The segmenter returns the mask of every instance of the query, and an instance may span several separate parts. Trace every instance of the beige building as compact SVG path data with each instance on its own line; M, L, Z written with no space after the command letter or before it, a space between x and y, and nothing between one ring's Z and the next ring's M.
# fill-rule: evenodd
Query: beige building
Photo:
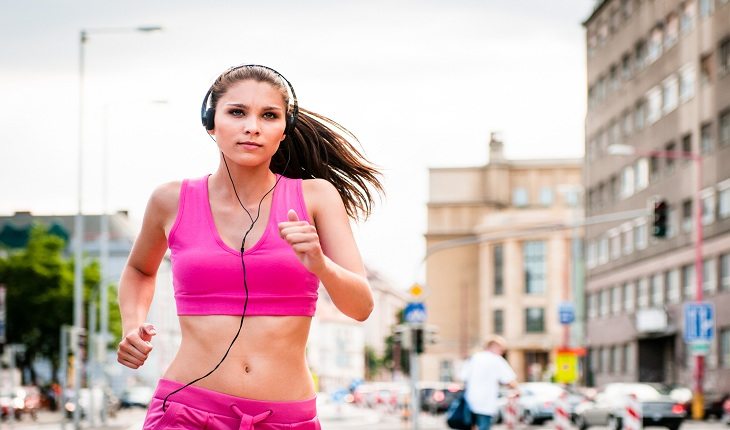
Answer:
M666 199L669 209L667 238L653 238L651 216L593 226L586 229L587 303L587 333L592 381L597 385L620 380L674 383L692 387L694 360L683 340L682 304L696 299L694 239L695 230L693 202L697 164L690 160L666 158L679 152L701 154L702 173L699 197L704 240L702 270L704 299L715 304L716 330L706 361L705 389L710 392L730 391L730 166L730 0L601 0L584 24L586 29L588 104L586 123L586 159L584 184L588 194L586 210L589 217L647 208L655 197ZM633 156L610 155L619 143Z
M581 180L581 160L506 160L503 155L503 144L494 132L489 142L490 160L486 166L430 169L430 184L428 208L426 303L429 323L438 326L440 342L428 347L422 358L422 380L450 380L458 377L458 370L464 358L481 346L486 336L495 333L503 335L509 343L508 359L522 381L549 377L554 349L562 344L564 331L558 320L557 307L562 300L571 298L570 254L573 231L565 226L578 214L578 190ZM461 241L460 245L438 250L439 245L455 243Z

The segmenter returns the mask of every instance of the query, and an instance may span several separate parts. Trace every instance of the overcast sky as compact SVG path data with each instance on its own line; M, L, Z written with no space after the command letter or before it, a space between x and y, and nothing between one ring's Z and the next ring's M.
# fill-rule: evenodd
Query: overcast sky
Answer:
M490 131L502 131L508 158L582 157L585 107L585 54L582 22L591 13L593 0L471 0L269 1L265 2L165 0L154 1L58 0L0 1L0 92L4 101L0 107L0 214L29 209L38 214L75 214L77 202L79 30L159 25L165 30L158 33L91 34L86 47L83 211L97 214L101 209L101 146L106 140L111 158L106 174L110 185L109 210L128 209L133 220L140 221L149 193L161 182L201 176L216 170L219 154L199 123L200 102L213 79L227 67L243 63L266 64L282 72L294 85L300 105L333 118L353 131L359 138L368 157L383 169L387 194L368 221L355 227L364 261L402 289L424 278L418 264L424 253L429 167L482 165L487 162L487 143Z

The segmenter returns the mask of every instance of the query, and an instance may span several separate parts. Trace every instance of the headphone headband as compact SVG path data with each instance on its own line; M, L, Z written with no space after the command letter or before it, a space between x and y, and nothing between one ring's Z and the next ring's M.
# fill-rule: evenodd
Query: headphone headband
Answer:
M246 64L232 67L217 77L213 84L207 91L201 106L201 120L204 127L208 130L212 130L214 126L215 107L208 107L208 101L212 93L213 85L223 76L245 67L259 67L270 71L277 75L282 80L286 83L291 94L290 102L291 112L287 112L285 133L288 137L290 132L294 130L299 111L297 98L293 87L289 81L280 73L271 67L255 64Z

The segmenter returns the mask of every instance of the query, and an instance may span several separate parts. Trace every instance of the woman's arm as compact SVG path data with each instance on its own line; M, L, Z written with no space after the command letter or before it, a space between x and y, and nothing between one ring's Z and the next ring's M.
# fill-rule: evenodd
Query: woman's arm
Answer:
M156 275L161 261L167 249L167 240L164 228L177 212L180 186L179 181L158 186L152 194L147 205L140 233L136 239L120 279L118 299L123 327L123 337L118 349L118 361L128 367L137 368L143 364L152 348L149 342L154 334L154 327L144 323L154 294Z
M373 298L362 261L351 230L348 217L340 195L331 183L321 179L303 180L303 192L307 208L312 212L313 226L305 221L299 221L303 216L292 215L295 211L290 211L289 222L280 223L280 233L291 245L304 265L320 279L338 309L348 316L359 321L365 321L373 310Z

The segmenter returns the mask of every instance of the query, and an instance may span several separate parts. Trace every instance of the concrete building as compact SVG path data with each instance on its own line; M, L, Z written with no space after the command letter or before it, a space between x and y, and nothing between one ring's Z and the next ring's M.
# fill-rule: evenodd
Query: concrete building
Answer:
M578 286L571 278L571 241L578 237L567 226L579 213L578 191L581 180L581 159L545 160L506 160L503 154L503 143L493 132L489 144L489 163L484 166L457 168L432 168L429 174L428 228L426 238L428 250L425 292L428 322L439 327L439 343L428 346L422 360L422 380L451 380L457 378L460 365L469 354L481 346L486 336L496 333L505 337L509 344L508 359L522 381L543 379L550 376L553 350L564 343L564 331L558 322L557 310L559 303L574 296L570 289ZM448 241L463 241L461 245L433 252Z
M588 105L586 120L586 152L584 183L587 193L586 212L591 217L651 207L653 198L665 199L670 206L667 238L653 238L651 215L588 227L586 233L587 340L592 381L598 385L613 381L647 381L693 385L694 360L683 341L682 304L695 299L694 234L693 203L697 163L690 160L666 158L681 152L701 155L701 220L704 236L702 271L704 298L715 304L717 329L706 360L705 390L726 392L730 389L730 0L600 0L586 22ZM612 156L619 144L634 155Z

